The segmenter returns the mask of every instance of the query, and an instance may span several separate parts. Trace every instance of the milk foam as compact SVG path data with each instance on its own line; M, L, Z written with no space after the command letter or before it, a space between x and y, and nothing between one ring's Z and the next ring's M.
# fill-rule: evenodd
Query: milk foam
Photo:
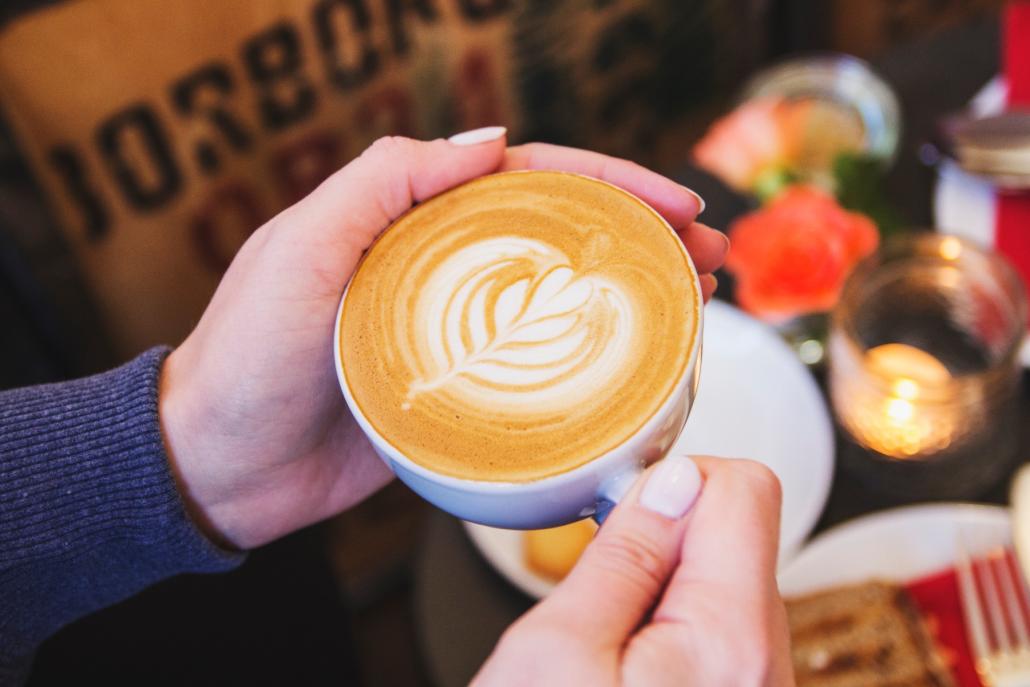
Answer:
M595 274L576 274L569 257L558 248L538 240L509 236L479 240L461 249L439 264L425 283L413 319L418 328L415 347L422 373L412 380L408 393L409 400L428 391L441 391L467 399L471 403L485 403L515 409L565 404L601 391L631 357L626 355L632 342L635 318L631 298L619 284Z

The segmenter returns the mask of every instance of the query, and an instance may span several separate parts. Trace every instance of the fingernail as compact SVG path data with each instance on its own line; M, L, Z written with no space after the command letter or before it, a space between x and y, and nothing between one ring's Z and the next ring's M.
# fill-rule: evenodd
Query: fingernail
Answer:
M705 210L706 204L703 198L698 194L689 188L684 186L682 187L695 198L698 204L699 210L698 208L697 214L700 215Z
M724 243L724 253L728 253L731 245L730 239L729 239L728 235L721 231L715 230L721 237Z
M704 275L700 278L706 282L711 284L710 294L714 294L718 287L718 279L715 275L711 274Z
M504 136L507 130L504 126L489 126L459 133L452 136L447 140L454 145L466 146L476 145L496 140Z
M700 491L702 482L699 470L693 460L684 455L669 455L657 464L645 483L639 498L640 505L667 518L678 519L684 516L693 505Z

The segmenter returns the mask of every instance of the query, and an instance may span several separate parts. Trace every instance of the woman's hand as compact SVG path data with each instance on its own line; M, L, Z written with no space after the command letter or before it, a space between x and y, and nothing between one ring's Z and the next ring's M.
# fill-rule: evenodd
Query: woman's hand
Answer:
M500 170L542 168L578 172L602 178L639 196L658 210L679 233L700 271L706 299L716 287L712 273L724 259L729 244L723 235L694 221L701 201L690 190L632 163L582 151L540 144L507 148L503 128L489 128L430 143L401 138L382 138L302 200L257 229L237 254L195 330L167 360L162 376L160 411L171 464L191 512L211 536L231 546L249 549L348 508L385 484L391 476L348 413L333 370L333 328L341 294L362 253L387 226L412 205L473 178Z
M793 684L786 619L775 578L781 492L776 477L764 466L748 461L707 458L694 458L705 482L696 501L698 472L687 456L671 456L654 466L612 513L570 574L552 593L508 629L473 685L589 685L743 687L785 687Z

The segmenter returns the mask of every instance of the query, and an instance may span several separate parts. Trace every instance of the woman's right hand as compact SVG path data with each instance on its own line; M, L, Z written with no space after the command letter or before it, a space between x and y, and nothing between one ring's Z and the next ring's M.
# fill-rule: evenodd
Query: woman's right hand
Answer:
M781 496L778 479L763 465L749 461L672 455L651 468L611 514L568 577L552 593L509 628L475 680L476 685L695 685L707 687L779 687L793 684L786 618L775 577ZM699 471L704 483L698 495Z

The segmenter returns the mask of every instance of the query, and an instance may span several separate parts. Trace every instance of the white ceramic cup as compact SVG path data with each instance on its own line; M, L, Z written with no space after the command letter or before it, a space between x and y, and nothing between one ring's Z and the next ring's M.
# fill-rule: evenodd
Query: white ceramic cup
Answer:
M684 427L699 383L703 316L702 294L696 269L672 228L665 223L687 258L697 306L697 324L687 363L669 396L656 413L634 434L615 448L572 470L528 482L506 482L471 480L440 474L409 459L374 428L358 407L344 375L339 333L349 285L342 297L334 330L334 351L337 376L350 411L378 454L401 480L430 503L462 519L490 526L513 529L533 529L557 526L590 516L602 520L647 466L661 458L669 451Z

